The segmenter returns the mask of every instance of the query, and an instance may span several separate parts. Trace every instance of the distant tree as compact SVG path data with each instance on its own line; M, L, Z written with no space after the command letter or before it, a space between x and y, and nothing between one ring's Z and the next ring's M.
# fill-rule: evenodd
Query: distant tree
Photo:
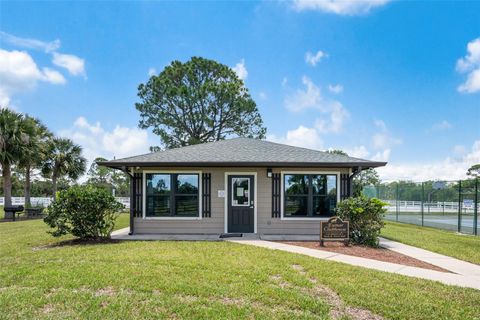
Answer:
M57 180L63 177L67 177L73 180L78 179L81 175L85 173L86 167L86 160L82 155L82 148L78 145L74 144L70 139L60 138L52 138L48 143L47 152L47 156L42 168L42 173L52 179L52 187L53 197L56 198L57 186Z
M354 176L353 181L353 194L354 196L358 196L362 195L362 191L365 186L373 185L377 185L380 183L380 179L378 174L375 169L371 169L362 170L361 172Z
M9 206L11 205L12 189L12 166L18 163L28 149L30 141L34 135L34 127L31 121L28 121L25 115L16 112L6 108L0 108L0 163L2 168L3 188L5 200L4 205Z
M353 179L353 195L358 196L362 195L362 191L365 186L376 185L380 183L380 179L378 174L375 169L366 169L355 175ZM326 150L327 153L335 154L345 156L349 156L345 151L337 149L332 150Z
M53 137L53 135L46 126L41 123L40 120L27 116L25 121L29 121L34 129L34 131L23 154L19 162L19 167L24 175L24 189L25 205L30 208L31 204L30 198L31 194L30 190L31 188L31 178L32 170L41 168L42 164L46 157L47 145L48 140Z
M468 169L466 174L471 177L474 178L480 177L480 164L477 164L473 165Z
M221 140L231 136L243 136L257 138L264 138L266 131L262 119L255 103L244 84L230 67L214 61L198 57L194 57L189 61L185 63L174 61L157 76L152 76L146 84L140 84L138 88L138 95L142 102L136 104L136 108L140 113L139 128L151 128L159 137L165 148L171 148L201 143Z
M102 161L107 161L107 159L101 157L97 157L91 165L88 174L88 178L87 182L112 192L112 189L115 189L115 194L119 196L129 196L129 182L127 176L123 173L113 169L106 167L97 165L97 162Z
M331 150L327 150L326 152L328 153L340 155L347 156L349 155L345 152L341 150L337 149L333 149Z

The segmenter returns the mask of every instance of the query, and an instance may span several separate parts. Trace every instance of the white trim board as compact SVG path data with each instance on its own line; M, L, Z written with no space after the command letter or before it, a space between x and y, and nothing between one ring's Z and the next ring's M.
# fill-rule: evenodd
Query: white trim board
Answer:
M291 217L284 217L284 198L285 194L284 187L284 174L315 174L332 175L336 175L336 181L337 201L337 205L340 201L340 197L339 182L341 172L337 171L291 171L285 170L287 171L280 171L281 177L281 190L280 188L281 196L280 198L281 204L280 208L281 214L280 220L287 221L325 221L331 218L330 217L318 218L310 217L312 218L306 218L301 217L297 218Z
M228 192L228 176L237 175L253 175L254 177L254 232L252 233L256 234L257 232L257 195L258 189L257 176L257 172L225 172L224 175L224 189L226 193L226 196L224 202L224 233L228 233L228 197L230 196Z
M143 192L142 199L143 203L142 204L142 219L147 220L202 220L202 196L203 192L202 187L203 187L202 180L202 171L196 170L142 170L142 189L143 187L142 194ZM198 212L198 216L192 217L146 217L146 173L167 174L198 174L199 192L198 196L199 200Z

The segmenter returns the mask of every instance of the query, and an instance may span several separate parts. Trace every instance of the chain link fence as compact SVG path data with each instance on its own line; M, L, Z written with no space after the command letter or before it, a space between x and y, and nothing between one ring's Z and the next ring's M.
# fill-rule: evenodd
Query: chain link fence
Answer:
M396 182L386 183L375 186L367 186L363 189L363 193L369 197L374 197L382 200L388 204L387 209L386 219L393 221L437 228L469 234L478 235L480 231L480 226L478 217L480 209L479 179L469 179L471 180L448 181L429 181L417 183L413 182Z

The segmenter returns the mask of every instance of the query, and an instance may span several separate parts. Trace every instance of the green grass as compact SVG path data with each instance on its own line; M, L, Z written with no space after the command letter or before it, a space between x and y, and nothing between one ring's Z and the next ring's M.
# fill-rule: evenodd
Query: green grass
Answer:
M480 237L466 235L462 235L452 232L426 227L422 227L409 224L405 224L387 221L385 228L382 229L382 236L386 238L442 254L478 264L480 264Z
M50 246L68 238L56 239L46 233L47 228L41 220L0 223L0 318L47 319L66 319L70 318L93 319L168 318L229 319L233 318L284 319L300 318L307 319L328 319L332 306L332 295L336 292L345 305L365 309L389 319L473 319L479 315L480 291L444 285L435 282L375 271L288 253L224 242L189 242L129 241L103 244ZM127 214L120 219L129 219Z

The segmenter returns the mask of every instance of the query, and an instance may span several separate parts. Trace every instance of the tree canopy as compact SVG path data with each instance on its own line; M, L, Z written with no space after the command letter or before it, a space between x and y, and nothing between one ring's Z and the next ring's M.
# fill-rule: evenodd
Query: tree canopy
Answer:
M144 129L151 128L155 134L159 136L164 148L170 148L221 140L231 136L242 136L256 138L265 138L266 130L256 104L250 95L248 90L232 69L227 66L217 62L199 57L193 57L185 63L174 61L157 76L152 76L147 83L138 85L138 95L142 102L136 103L136 108L140 113L139 127Z

